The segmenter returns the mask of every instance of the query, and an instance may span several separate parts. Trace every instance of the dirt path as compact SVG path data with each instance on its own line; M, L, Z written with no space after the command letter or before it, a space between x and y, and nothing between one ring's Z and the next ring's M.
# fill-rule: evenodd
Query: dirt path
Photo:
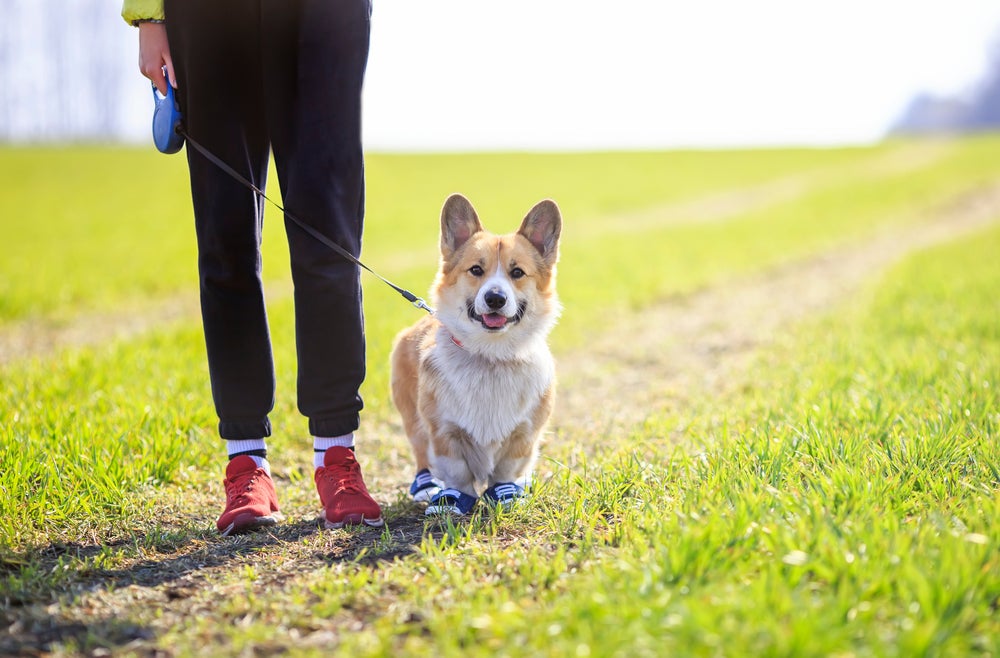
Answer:
M586 347L556 355L559 381L557 408L550 424L552 451L560 449L563 438L589 451L607 436L620 436L668 404L683 404L684 399L722 390L728 383L739 382L751 356L787 325L827 309L858 290L867 281L910 252L975 231L1000 220L1000 182L952 200L947 206L927 210L924 222L883 229L861 241L746 278L711 287L694 294L613 318L588 337ZM401 426L393 419L381 422L366 419L363 439L378 446L380 459L366 468L366 480L381 500L390 500L409 484L411 460ZM537 475L545 477L543 462Z
M883 230L870 239L734 283L713 287L697 294L617 318L602 331L591 336L585 349L558 356L560 387L554 431L579 436L597 431L605 433L641 422L662 403L665 393L680 397L684 391L714 389L738 373L754 350L791 322L829 307L857 290L866 281L908 253L980 229L1000 219L1000 183L961 198L929 214L925 224Z

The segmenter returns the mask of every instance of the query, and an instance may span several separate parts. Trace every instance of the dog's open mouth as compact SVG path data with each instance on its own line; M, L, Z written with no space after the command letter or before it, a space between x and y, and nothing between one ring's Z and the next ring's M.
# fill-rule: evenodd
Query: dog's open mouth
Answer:
M526 307L526 303L522 302L518 305L518 311L512 318L499 313L488 313L480 315L475 312L473 303L468 305L468 314L471 319L482 324L484 328L490 331L497 331L509 325L515 324L520 321L524 314Z
M507 317L498 313L490 313L482 316L480 320L484 326L490 329L497 329L506 325L508 321Z

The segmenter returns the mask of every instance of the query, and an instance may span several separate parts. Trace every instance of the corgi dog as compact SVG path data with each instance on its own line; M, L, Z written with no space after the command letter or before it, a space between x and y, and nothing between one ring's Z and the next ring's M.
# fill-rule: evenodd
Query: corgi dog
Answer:
M538 453L540 437L554 407L556 387L555 364L546 340L561 311L556 292L556 267L562 220L554 201L542 200L529 211L516 232L499 236L485 230L473 206L464 196L450 195L442 208L440 224L440 267L430 293L435 311L403 331L395 338L391 359L391 392L413 451L417 473L410 490L414 500L429 503L425 514L467 514L482 496L488 503L508 507L524 495Z

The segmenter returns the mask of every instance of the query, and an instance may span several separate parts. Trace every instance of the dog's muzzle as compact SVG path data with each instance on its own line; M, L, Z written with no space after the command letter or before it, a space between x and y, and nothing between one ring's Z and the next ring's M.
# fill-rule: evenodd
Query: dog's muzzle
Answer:
M467 304L467 312L470 319L481 324L487 331L498 331L510 325L515 324L522 319L526 310L526 302L519 302L516 313L512 316L507 316L497 311L506 305L507 299L502 293L495 293L489 290L484 298L491 312L483 314L476 313L474 300L470 300ZM496 296L491 298L491 294Z

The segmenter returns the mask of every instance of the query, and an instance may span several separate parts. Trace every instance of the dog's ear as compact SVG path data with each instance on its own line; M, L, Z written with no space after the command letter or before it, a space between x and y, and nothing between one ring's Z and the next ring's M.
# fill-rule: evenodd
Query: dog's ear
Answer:
M554 201L546 199L535 205L524 218L518 233L527 239L539 252L546 263L550 265L554 264L558 258L558 242L561 231L561 215L558 207Z
M481 231L483 227L473 206L462 194L452 194L446 201L442 209L441 222L440 248L442 257L446 260L470 238L475 233Z

